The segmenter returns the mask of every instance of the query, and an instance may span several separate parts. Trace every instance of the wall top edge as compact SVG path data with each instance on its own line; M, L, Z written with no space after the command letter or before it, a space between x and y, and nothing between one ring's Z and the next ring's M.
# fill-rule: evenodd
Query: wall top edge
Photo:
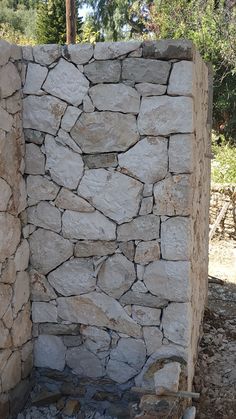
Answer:
M95 44L77 43L79 44L64 45L50 44L30 46L23 46L22 49L24 58L24 51L31 49L34 51L41 50L54 50L61 51L62 55L70 54L70 52L76 53L91 49L95 59L100 60L113 59L129 54L134 57L138 57L151 58L165 60L173 59L186 60L193 60L196 53L196 49L194 45L191 41L184 39L175 40L169 39L165 39L161 40L154 40L140 41L136 40L112 42L99 42ZM5 40L0 40L0 56L4 50L11 45ZM141 55L137 54L141 49L142 51ZM25 57L26 61L29 57Z

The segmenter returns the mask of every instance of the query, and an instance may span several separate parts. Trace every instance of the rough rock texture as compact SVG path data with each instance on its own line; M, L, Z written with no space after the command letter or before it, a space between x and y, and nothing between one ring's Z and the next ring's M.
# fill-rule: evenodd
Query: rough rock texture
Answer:
M105 85L101 84L92 87L89 91L90 96L94 105L98 110L123 112L124 113L138 114L140 105L140 97L136 90L131 87L124 84L110 84Z

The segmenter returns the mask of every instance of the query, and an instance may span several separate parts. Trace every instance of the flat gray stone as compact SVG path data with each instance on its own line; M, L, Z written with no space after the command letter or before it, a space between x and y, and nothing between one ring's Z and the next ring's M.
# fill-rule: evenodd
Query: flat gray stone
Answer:
M158 182L154 186L154 202L153 213L157 215L165 215L170 216L181 215L185 216L190 215L192 207L193 199L193 193L192 180L189 175L176 175L174 176L170 176Z
M0 42L0 52L1 50L0 59L0 65L2 66L6 64L8 62L11 55L11 44L6 41L3 39L1 39Z
M147 355L150 355L154 353L159 349L157 348L161 348L163 344L162 342L163 340L163 335L161 331L158 327L151 326L149 327L143 327L143 330L144 338L147 350Z
M123 242L119 243L119 248L124 255L131 261L135 260L134 259L135 249L134 243L133 241L129 241L127 242Z
M121 83L119 84L99 84L94 86L89 89L89 94L95 107L99 110L108 111L114 111L133 114L138 114L140 106L140 97L136 90L131 87Z
M97 211L90 213L85 213L66 210L62 217L62 228L63 236L67 238L75 239L88 240L116 240L116 225L105 217L104 215Z
M1 199L0 204L0 211L6 211L8 206L9 200L12 194L11 188L7 182L4 179L0 178L0 195Z
M81 377L85 377L96 378L102 377L104 374L104 369L101 362L97 356L92 353L88 350L83 345L77 348L71 348L67 350L66 359L66 363L73 371L73 373Z
M41 150L40 149L36 144L30 143L31 144L26 144L25 149L25 172L26 174L37 175L44 174L45 172L45 157Z
M160 260L149 264L145 269L144 277L143 279L146 286L149 291L153 294L166 299L169 301L181 302L185 302L190 301L191 297L191 266L190 262L182 261L170 261Z
M167 91L168 95L176 95L189 96L193 96L194 92L194 66L193 62L183 60L177 63L174 63L173 66L170 77Z
M132 318L138 323L143 326L159 326L160 322L161 310L159 309L136 305L132 305Z
M120 81L121 69L121 65L119 61L109 60L105 60L107 61L95 61L85 66L84 67L84 73L87 78L93 83L115 83Z
M45 148L47 160L46 161L46 168L50 173L52 179L60 185L66 187L70 189L75 189L78 185L83 173L84 166L82 158L79 154L74 152L66 147L57 144L57 143L52 136L47 135L45 139Z
M192 314L191 303L171 303L164 309L163 314L162 323L164 332L164 336L174 343L187 347L190 345L192 328L192 324L191 320L192 318Z
M93 264L91 259L80 259L76 258L71 260L64 263L48 275L48 280L52 287L60 294L64 296L67 296L83 294L94 290L96 283L96 278L94 272Z
M47 95L39 97L31 95L23 99L23 128L29 128L49 133L50 134L55 134L59 128L60 122L66 108L67 104L54 97Z
M80 323L87 325L109 328L116 331L135 337L140 337L141 329L139 325L133 320L131 318L117 301L111 297L103 293L92 292L84 295L71 297L61 297L57 299L58 305L58 314L61 319L71 322Z
M19 218L15 217L10 214L5 212L1 212L0 215L0 262L4 262L6 258L8 258L14 254L20 241L21 233L21 224Z
M120 167L126 170L128 174L130 174L143 182L148 183L154 183L166 176L168 168L168 157L167 150L168 144L166 140L162 138L147 137L141 140L131 148L123 154L119 154L118 158Z
M37 95L42 94L44 93L42 89L41 89L44 82L46 78L48 73L48 69L38 64L29 63L27 67L26 79L24 85L23 89L23 93L28 94L33 94Z
M138 305L146 307L156 308L160 308L166 305L168 301L168 300L162 297L152 295L152 294L148 293L133 291L127 291L120 299L120 303L123 305Z
M44 84L43 85L43 89L50 94L68 102L69 103L77 106L81 104L88 91L89 87L89 82L79 70L72 64L63 59L60 59L57 65L50 71Z
M190 218L184 217L174 217L168 219L161 224L161 246L162 258L168 260L189 260L191 256L191 237L192 233L191 226L192 222Z
M161 395L164 394L169 391L172 392L177 392L179 387L179 384L181 369L180 363L176 362L171 362L166 364L165 363L164 367L154 373L154 375L155 391L157 395Z
M153 212L153 197L151 196L147 197L144 197L142 201L139 213L139 215L147 215Z
M41 202L35 206L34 206L27 208L27 211L28 223L34 224L35 226L40 227L57 232L60 232L61 228L61 214L59 210L52 205L47 202Z
M109 333L102 329L96 327L88 326L82 326L81 329L81 333L85 340L85 345L88 350L96 354L97 353L101 352L108 351L110 347L111 339Z
M133 263L129 261L126 257L120 254L115 254L107 259L102 265L99 271L98 276L98 280L97 284L102 291L114 298L119 299L132 285L136 278L136 274L135 269Z
M177 97L161 96L159 97L146 97L142 98L139 116L138 117L138 127L141 135L149 135L153 136L160 135L168 135L174 133L190 133L194 131L193 118L193 102L191 98L185 97Z
M157 96L164 95L166 92L167 87L164 85L155 84L151 83L143 82L145 83L139 83L135 85L135 87L139 94L144 97L153 96Z
M30 277L30 278L31 301L36 301L47 302L56 298L56 294L53 289L48 282L45 276L41 274L37 271L33 269L31 269L29 273Z
M0 83L1 99L11 96L12 94L21 88L21 79L16 67L11 61L3 67L0 67Z
M40 64L43 65L47 66L51 64L57 60L61 55L61 45L55 44L47 44L43 45L37 45L32 48L35 61Z
M123 60L122 71L122 79L125 80L125 79L130 80L137 82L145 82L162 84L166 84L168 79L171 67L171 63L165 61L161 61L149 59L141 58L128 58Z
M115 153L103 153L105 154L101 154L97 155L93 154L83 156L83 159L86 166L91 169L100 168L115 167L118 165L117 154Z
M30 236L29 240L31 253L30 260L32 266L42 274L46 274L55 268L68 259L73 255L73 247L70 242L59 235L53 232L46 230L38 229Z
M42 176L33 176L31 175L27 177L26 184L28 197L28 201L29 205L33 205L43 200L54 200L59 190L59 187L54 183L50 181L46 178Z
M144 41L142 45L143 51L143 57L148 58L153 58L166 60L170 59L189 60L193 59L195 51L195 48L192 42L187 40L171 40L165 39L167 40L149 41Z
M120 113L108 112L95 112L93 113L83 113L71 131L71 136L81 148L84 153L99 153L117 151L124 151L137 142L139 137L137 129L136 117L132 115L125 115Z
M170 136L169 147L169 171L175 173L189 173L193 172L194 157L193 154L194 149L195 137L193 134L177 134Z
M87 202L87 201L71 191L65 188L62 188L57 196L56 200L55 201L55 205L60 208L65 209L81 212L92 212L96 210Z
M59 129L58 134L55 139L56 143L61 145L66 146L73 151L79 154L82 154L81 148L79 147L71 137L68 132L65 131L61 129Z
M63 371L65 364L66 348L62 341L62 339L56 336L48 335L40 335L37 339L35 343L34 352L34 356L35 366L37 367L55 369L61 371Z
M154 240L153 241L139 242L136 248L135 258L135 262L142 265L145 265L155 260L161 259L160 258L160 247L158 241Z
M61 129L62 129L67 132L68 132L72 129L78 118L82 112L81 110L73 106L68 106L63 117L62 116L61 125Z
M53 323L57 323L57 308L55 305L51 304L48 302L33 302L32 305L32 321L35 323L48 323L52 322Z
M136 50L141 46L141 42L139 41L120 42L122 41L118 42L100 42L96 43L94 53L94 58L97 60L104 60L117 58L120 56L125 55L131 52Z
M65 47L64 48L64 56L69 59L76 64L80 65L82 64L86 64L92 57L94 48L92 44L88 44L85 43L81 44L71 44ZM65 51L65 48L67 48L67 51Z
M42 145L44 141L45 135L45 133L36 130L28 129L24 129L24 133L25 141L31 143L37 144L38 145Z
M115 241L89 241L83 240L85 241L78 241L75 246L74 253L75 257L81 257L100 256L104 256L109 255L115 253L117 246Z
M140 182L121 173L117 172L110 172L104 169L92 169L86 171L79 185L78 190L79 195L88 200L94 207L102 212L107 216L120 224L126 221L130 221L133 217L137 215L139 208L143 186Z
M125 223L119 226L117 231L118 237L118 241L138 240L142 240L146 241L159 238L160 217L151 214L143 216L140 216L128 223Z

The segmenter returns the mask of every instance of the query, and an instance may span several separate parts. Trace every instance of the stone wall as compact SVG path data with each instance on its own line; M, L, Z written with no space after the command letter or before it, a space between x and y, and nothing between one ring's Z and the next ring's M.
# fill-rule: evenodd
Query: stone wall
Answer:
M0 353L2 404L5 410L12 390L19 381L24 391L32 364L30 311L33 320L34 360L38 382L46 377L66 393L84 395L87 401L109 408L109 400L127 403L130 396L123 392L133 386L154 386L153 372L161 377L171 366L163 368L163 363L178 360L181 370L177 367L181 390L191 389L200 328L207 291L208 233L210 159L208 100L208 69L189 41L169 41L147 42L132 41L114 43L82 44L67 46L49 45L19 48L2 42L0 51L1 93L1 206L0 250L2 269L0 286L3 303L0 322L2 345ZM21 113L22 101L25 149L21 127ZM27 188L27 205L24 189L23 171ZM32 309L28 303L31 293Z
M229 238L236 239L236 188L235 184L224 185L218 184L213 184L211 187L210 215L210 225L212 228L225 203L230 203L220 223L217 228L213 238L223 238L227 239Z
M165 41L141 43L136 41L127 43L98 43L95 47L91 45L59 46L40 46L23 48L25 70L24 97L24 122L26 145L26 164L28 204L27 212L28 223L24 228L25 237L29 239L31 253L30 268L35 345L35 367L71 372L79 377L100 380L105 377L120 388L144 384L151 365L161 358L179 357L187 363L187 387L191 388L193 369L207 288L209 183L208 74L208 69L190 43Z
M4 41L0 41L0 275L0 414L2 419L16 412L24 402L29 386L28 378L32 367L32 354L30 308L29 297L30 293L29 278L27 271L29 258L29 248L28 241L21 236L21 219L24 215L26 204L26 197L25 184L22 175L24 171L24 144L22 126L22 110L21 79L20 75L21 67L21 48L10 44Z

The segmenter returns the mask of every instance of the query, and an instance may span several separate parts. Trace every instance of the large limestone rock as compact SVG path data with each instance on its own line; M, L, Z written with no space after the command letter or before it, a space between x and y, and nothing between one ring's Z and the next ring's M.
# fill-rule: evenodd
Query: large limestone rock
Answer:
M150 326L152 327L143 327L143 333L146 346L147 350L147 355L150 355L156 352L158 348L162 347L163 335L161 331L158 327Z
M100 153L106 151L106 152L119 151L124 151L137 142L139 137L137 129L136 118L132 115L125 115L120 113L108 112L96 112L92 113L83 113L78 120L71 132L71 136L80 146L84 153Z
M122 79L126 79L131 80L137 82L146 82L153 83L166 84L168 79L171 66L171 63L166 61L161 61L149 59L139 58L128 58L123 61L122 70Z
M175 173L191 173L193 170L193 149L195 138L193 134L177 134L170 136L169 147L169 171Z
M61 228L61 214L59 210L52 205L47 202L41 202L36 206L32 206L27 209L28 223L30 223L36 226L40 227L57 232L60 232Z
M27 269L28 268L29 256L29 245L27 240L22 240L22 241L18 247L14 258L15 267L16 271L23 271Z
M89 80L93 83L114 83L119 82L120 78L121 69L121 65L119 61L110 60L108 61L95 61L89 64L84 67L84 73Z
M67 132L62 129L60 129L56 138L55 137L56 142L60 144L68 147L72 150L79 154L83 153L82 152L81 149L74 141L71 137L68 132Z
M171 303L164 309L162 323L164 332L164 336L174 343L187 347L190 343L192 327L191 317L192 319L191 308L191 303Z
M98 353L98 356L103 354L101 352L108 351L110 346L111 340L109 333L102 329L96 327L88 326L81 326L80 331L82 335L86 340L85 341L85 345L88 350L94 353Z
M98 286L107 294L114 298L119 299L132 285L136 278L136 275L133 263L129 261L126 257L120 254L115 254L107 259L103 264L99 271L98 278Z
M121 338L118 343L117 347L111 351L110 359L108 363L106 371L108 376L113 380L121 384L129 380L137 374L143 366L146 358L146 350L144 342L142 340L130 338Z
M172 260L189 260L192 252L191 245L192 230L191 225L191 219L183 217L175 217L168 219L161 224L161 247L162 255L163 259Z
M114 111L126 113L136 114L139 112L140 102L140 97L136 90L131 87L121 83L119 84L99 84L92 87L89 91L90 96L94 105L98 110L109 111Z
M75 258L63 264L55 270L48 275L48 280L52 287L59 293L64 296L68 296L82 294L95 290L96 278L94 273L93 264L91 259L79 259Z
M52 136L47 135L45 139L45 147L47 159L46 162L46 168L50 173L52 179L60 185L64 186L70 189L75 189L83 174L83 167L84 169L83 161L81 157L78 153L75 153L66 147L57 144L57 143Z
M128 223L125 223L119 226L117 231L118 237L118 241L138 240L142 240L146 241L159 238L160 218L152 214L148 215L140 216Z
M129 53L136 50L140 47L141 43L140 41L131 41L127 42L100 42L96 43L94 53L94 58L97 60L102 60L113 59L118 57Z
M10 285L0 283L0 318L2 318L11 302L12 296L12 289Z
M49 368L61 371L63 371L65 364L66 348L62 341L62 339L56 336L48 335L40 335L35 343L34 350L34 362L36 367Z
M60 57L61 53L61 45L55 44L47 44L45 45L37 45L33 47L33 52L34 58L36 62L42 65L48 66L54 62Z
M54 200L59 190L59 187L54 183L50 181L46 178L42 176L28 176L26 182L27 187L28 201L29 205L33 205L43 200Z
M86 171L78 188L78 193L83 197L89 200L89 202L108 217L114 220L119 224L132 220L133 217L137 215L140 203L143 186L140 182L125 175L118 172L110 172L104 169L92 169Z
M61 127L64 131L69 132L72 128L76 122L78 118L82 112L79 108L72 106L68 106L62 119L61 123Z
M47 302L33 302L32 305L32 319L34 323L57 323L57 307L53 304L51 304Z
M98 256L102 256L109 255L115 253L117 246L116 242L114 241L88 241L84 240L86 241L78 241L75 246L74 253L75 257L83 257Z
M158 97L145 97L142 99L140 111L138 118L138 127L141 135L168 135L172 133L190 133L194 131L193 118L193 102L191 98L185 97L177 97L162 96Z
M66 363L69 367L73 369L73 373L82 377L87 377L96 378L104 376L104 369L101 362L97 356L92 353L83 345L77 348L68 349L66 356Z
M16 280L13 287L14 291L14 296L12 302L13 310L15 316L22 308L24 304L28 302L30 294L29 279L29 274L26 272L18 272L16 276Z
M141 265L145 265L155 260L161 259L160 258L160 248L159 243L155 240L153 241L141 242L137 245L136 249L135 258L135 262L141 264Z
M145 269L144 278L144 282L148 290L153 294L164 298L170 301L183 302L190 301L191 297L191 267L190 262L180 261L170 261L160 260L149 264Z
M12 341L10 333L8 329L7 329L1 319L0 322L0 349L2 349L11 348L12 344Z
M164 365L164 367L154 373L155 390L156 394L161 395L164 393L169 392L167 391L177 392L179 387L179 381L180 377L181 369L180 363L176 362L171 362L169 363Z
M59 235L53 232L41 229L38 229L31 235L29 240L31 253L30 260L32 266L41 273L46 274L55 268L68 259L73 255L73 247L70 242Z
M0 67L0 95L1 99L11 96L13 93L21 88L21 80L18 72L15 65L11 62L9 62L6 66L2 67Z
M145 83L139 83L135 85L136 90L137 90L140 95L145 97L152 96L157 96L162 95L166 93L166 86L164 85L155 84L151 83L147 83L143 82Z
M12 389L20 382L21 378L21 358L20 351L14 351L8 359L6 364L4 368L1 372L2 392L7 392Z
M141 329L137 323L129 317L127 313L115 299L103 293L92 292L81 296L67 297L61 297L57 299L58 305L58 316L62 319L71 322L80 323L87 325L106 327L119 332L135 337L140 337Z
M34 94L38 95L44 93L42 89L41 88L45 80L48 73L48 72L47 68L42 66L38 64L29 63L27 67L27 71L25 83L23 88L23 92L26 94Z
M0 124L1 130L3 130L7 132L10 132L12 128L13 124L13 119L11 115L7 112L0 106Z
M141 140L126 152L122 154L119 154L119 164L122 169L124 169L133 176L139 179L143 182L151 184L156 182L161 179L165 178L168 168L168 159L167 148L168 144L166 140L162 138L147 137L147 138Z
M184 60L192 60L194 56L195 51L195 47L191 41L181 39L177 40L163 39L165 40L152 41L148 40L148 41L143 42L142 46L143 50L143 56L147 58L151 57L152 58L160 59L165 60L171 59Z
M132 308L132 318L138 323L143 326L156 326L160 325L160 322L161 310L159 309L147 307L137 305L133 305Z
M59 128L60 122L66 108L66 103L54 97L47 95L40 97L31 95L23 99L23 128L29 128L49 133L50 134L55 134Z
M30 304L28 304L24 306L23 310L18 313L18 315L14 321L11 332L12 335L13 347L19 347L21 346L32 338L31 330L32 326L30 318L31 315Z
M62 232L64 237L73 239L90 240L116 240L116 225L111 221L107 219L104 215L97 211L89 213L85 213L66 210L62 217Z
M168 95L174 95L191 96L193 95L194 87L193 82L194 84L194 63L189 61L181 61L173 64L173 66L170 77L169 82L168 89L167 91Z
M153 294L147 293L149 292L144 293L142 288L141 292L139 291L135 291L131 290L125 293L120 299L120 303L125 306L126 305L137 305L147 307L155 308L159 308L163 307L167 304L168 300L162 297L151 295Z
M45 173L45 159L44 155L38 146L32 143L28 144L26 144L25 155L25 173L27 174L36 175L40 175Z
M188 175L176 175L174 176L170 176L159 182L154 185L154 202L153 213L157 215L166 215L170 216L181 215L185 216L190 214L192 206L193 193L191 181L191 177Z
M21 227L20 220L12 215L7 213L1 212L0 215L0 262L4 262L5 259L9 257L15 252L20 241L21 231Z
M84 155L83 158L84 162L87 167L91 169L100 168L116 167L118 164L117 157L117 153L102 153L102 154L95 155L97 154Z
M44 84L43 89L50 94L68 102L69 103L77 106L81 104L88 91L89 87L89 82L79 70L72 64L63 59L60 59L57 65L50 71Z
M30 273L30 281L31 299L32 301L36 301L47 302L56 298L56 294L53 289L48 282L45 276L33 269L31 269L29 275Z
M1 196L0 203L0 211L6 211L9 202L10 196L11 198L12 193L11 189L9 185L4 179L0 178L0 198Z
M67 59L69 59L76 64L80 65L82 64L86 64L92 58L93 54L93 49L94 49L93 45L88 43L89 44L83 43L85 44L71 44L65 47L64 46L64 57L65 55ZM66 52L65 48L68 48Z
M1 50L0 59L0 65L3 66L7 63L11 55L11 48L12 48L11 44L6 41L3 39L1 39L0 42L0 52Z
M55 205L60 208L76 211L81 212L92 212L96 210L84 199L75 194L69 190L65 188L62 188L59 193L55 201Z

